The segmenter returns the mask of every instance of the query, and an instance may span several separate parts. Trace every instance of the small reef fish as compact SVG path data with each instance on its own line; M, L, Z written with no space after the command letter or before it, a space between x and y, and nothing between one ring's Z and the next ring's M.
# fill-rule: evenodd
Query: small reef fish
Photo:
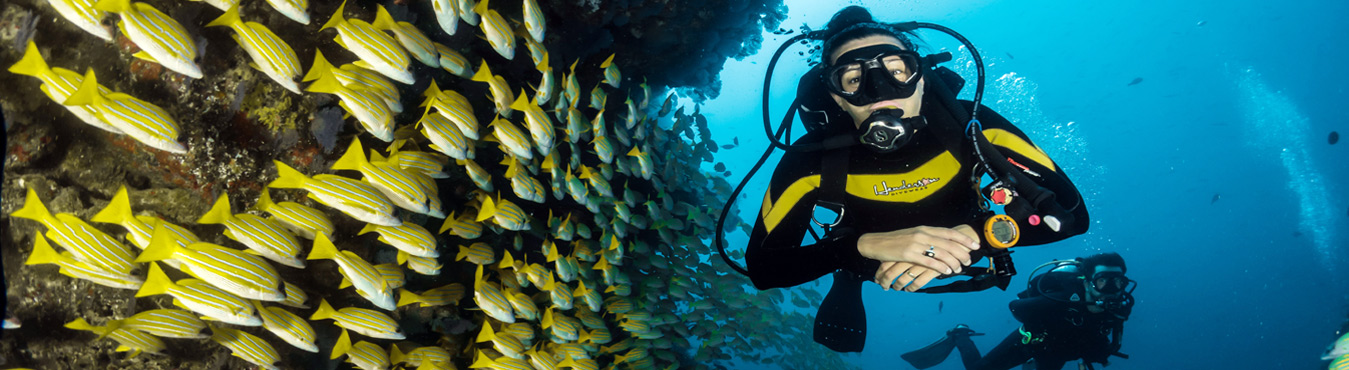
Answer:
M517 231L525 231L531 228L528 215L518 206L508 200L501 198L494 200L489 196L483 196L483 203L476 220L480 222L491 218L497 225L508 230Z
M335 320L338 326L344 329L353 331L373 338L399 340L405 339L405 335L401 331L395 321L383 313L373 310L351 307L335 310L325 300L321 300L320 306L309 320L318 320L331 319Z
M483 265L479 265L475 275L474 301L488 316L500 322L507 323L511 323L515 322L513 309L503 292L494 284L486 282L483 277Z
M556 129L552 121L539 105L537 94L532 102L526 99L525 93L522 89L521 93L511 105L512 109L524 112L526 125L537 150L543 156L550 155L553 149Z
M456 305L466 294L465 288L462 284L456 283L450 284L428 290L421 293L414 293L405 291L400 294L399 307L413 303L419 303L421 307Z
M194 279L184 279L175 283L167 277L156 263L152 263L145 283L135 296L140 297L162 294L168 294L174 297L174 304L202 315L204 319L219 321L242 326L258 326L262 324L261 320L255 313L253 306L243 299L213 286L205 281Z
M480 65L478 70L471 79L472 81L483 82L488 84L496 111L500 115L509 115L514 109L510 107L515 98L514 94L509 85L502 76L493 74L485 59Z
M96 112L96 116L121 132L148 146L176 154L183 154L188 151L183 144L177 141L180 134L179 125L165 109L123 93L106 93L97 82L95 72L91 69L86 72L79 88L60 104L76 106L87 106Z
M486 38L494 50L507 60L513 60L515 48L515 35L509 25L501 15L494 10L490 9L488 4L489 0L483 0L472 7L472 11L483 18L480 25ZM459 0L461 1L471 3L471 0Z
M63 104L82 84L84 77L77 73L66 69L49 67L38 50L36 44L30 40L20 61L11 66L7 71L17 74L31 76L41 80L40 90L52 100L63 106L82 121L90 125L115 134L122 134L121 130L100 118L94 107L87 105L67 105ZM113 94L112 91L100 85L98 89L105 95ZM59 2L54 0L53 5Z
M507 159L510 163L507 170L506 175L511 181L512 189L516 196L520 197L521 199L537 203L543 203L545 199L545 189L543 184L529 174L527 170L520 169L523 165L517 160L511 159Z
M263 369L274 370L278 369L280 358L275 349L266 341L254 335L239 330L226 327L213 327L212 340L231 350L233 355L257 366Z
M47 227L46 236L73 254L74 258L97 268L122 276L132 274L139 268L133 263L134 257L131 249L105 233L89 225L75 216L64 213L52 215L33 189L29 188L22 208L11 213L12 217L24 218L36 221Z
M347 151L330 167L334 170L355 170L364 175L363 181L371 185L398 206L410 211L438 218L445 218L444 212L439 208L439 202L432 200L437 199L438 193L434 181L419 181L416 177L426 177L419 173L404 170L386 163L376 164L369 161L359 140L353 139Z
M97 37L106 41L112 41L112 33L102 25L102 21L108 13L95 7L97 0L50 0L49 3L62 17L74 24L79 28Z
M152 262L172 258L182 262L182 271L240 297L274 302L284 300L285 288L278 274L265 259L256 255L204 242L194 243L185 247L178 246L172 239L168 230L160 227L156 232L150 246L137 258L136 262Z
M525 346L518 338L506 333L497 333L493 330L490 322L484 321L481 330L476 338L477 343L491 342L496 350L505 356L514 359L524 359Z
M89 281L101 285L114 288L136 290L140 288L144 280L135 275L111 272L79 261L69 254L59 254L55 251L41 234L35 234L33 250L25 263L26 265L47 264L54 264L60 267L59 273L74 278Z
M378 240L410 254L422 257L434 258L440 255L436 250L436 243L434 235L420 225L405 221L402 225L394 227L367 224L357 235L363 235L370 232L375 232L380 235Z
M309 71L302 80L307 82L318 80L325 73L331 72L341 85L350 89L367 91L378 96L392 112L401 113L403 110L398 89L391 81L380 73L351 64L344 65L340 68L334 67L323 55L320 51L316 50L314 61Z
M95 5L97 9L120 14L121 18L117 24L122 33L142 50L134 54L136 58L157 63L169 69L194 79L200 79L203 75L195 60L199 57L198 47L182 25L172 18L147 3L133 3L129 0L101 0Z
M616 64L613 62L616 54L611 54L600 66L603 70L603 75L604 77L602 82L607 84L617 89L621 83L621 72Z
M450 178L448 174L443 171L448 162L447 156L437 153L413 150L400 150L400 144L403 141L396 141L389 149L390 155L386 158L379 158L372 153L371 162L387 162L401 168L415 171L434 179Z
M353 345L350 341L350 337L346 330L343 331L332 350L331 359L336 359L344 355L348 355L347 361L353 364L356 368L364 370L383 370L388 368L390 364L388 354L381 348L375 344L364 341L357 342Z
M396 81L409 85L414 83L415 79L409 70L410 59L404 50L393 37L384 33L370 24L358 19L347 20L343 16L344 7L346 1L344 0L329 20L319 29L337 28L338 36L335 40L341 45L356 54L362 61L356 62L358 66L376 71Z
M288 231L280 222L247 213L232 214L228 194L221 194L210 210L197 220L197 224L223 224L226 228L224 235L246 246L251 250L262 256L287 266L298 268L304 268L304 262L299 258L302 248L295 236Z
M528 31L528 33L532 39L538 42L542 42L545 40L546 24L545 18L537 0L524 0L522 7L522 11L524 18L525 27Z
M433 258L420 257L411 255L405 252L399 251L397 255L397 262L400 264L406 264L407 267L420 274L433 276L438 275L442 266L439 264L437 259Z
M262 72L288 90L298 94L302 94L295 79L301 77L301 68L298 58L292 48L283 40L265 26L256 22L245 22L240 19L237 5L228 9L223 15L208 23L206 27L227 26L235 31L233 38L247 53L253 61L250 65Z
M138 313L125 319L108 321L107 327L111 329L133 329L160 337L171 338L198 339L211 337L211 333L206 324L190 311L177 309L155 309Z
M320 203L339 210L351 217L364 222L388 226L396 226L402 224L401 220L393 216L394 206L391 201L378 190L364 182L335 175L319 174L311 178L279 161L274 161L279 173L278 179L268 184L268 188L284 188L303 189L309 191L312 198Z
M319 78L306 89L311 92L328 93L336 95L341 99L339 105L356 118L371 135L386 142L391 142L394 138L393 131L393 113L388 104L384 100L383 96L372 90L352 89L340 83L332 69L324 70L315 68L319 74Z
M385 264L374 265L374 267L379 273L389 289L395 289L403 287L406 282L406 278L401 267L394 263L387 263ZM344 284L350 284L350 282L345 282Z
M433 43L439 56L439 64L441 68L454 75L464 78L471 78L475 72L467 58L453 49L439 43Z
M110 329L106 327L96 327L91 325L82 318L78 318L64 325L67 328L92 332L102 337L107 337L119 342L116 352L131 352L131 358L143 353L160 354L166 347L165 343L155 336L133 329Z
M545 51L540 62L536 64L536 68L541 74L541 78L540 82L536 88L535 104L542 106L548 104L552 99L555 93L557 83L556 79L556 75L549 64L549 54Z
M459 17L457 5L455 4L459 0L432 0L432 10L436 17L438 25L447 34L453 36L457 31L459 21Z
M373 265L351 252L337 250L334 244L323 235L315 239L312 251L308 259L312 260L323 259L330 259L338 263L341 272L345 279L344 281L354 286L360 295L370 301L378 307L388 310L396 308L392 294L394 290L389 288L381 273ZM345 284L339 288L345 288Z
M421 366L424 362L434 366L451 363L453 360L452 354L447 350L443 348L435 346L429 346L419 347L409 352L404 355L395 344L390 350L390 358L393 364L406 364L415 367Z
M266 0L272 7L284 16L307 26L310 22L310 17L307 11L308 5L308 0Z
M430 109L434 108L442 116L457 125L459 129L465 138L475 140L481 139L478 131L479 125L471 104L466 97L452 90L440 90L434 80L424 93L425 100L422 106L426 107L425 115L429 114Z
M493 127L493 138L503 147L505 152L518 160L529 160L533 158L533 153L529 139L519 127L510 121L497 116L490 125Z
M418 123L422 129L422 133L432 142L431 148L451 158L458 160L471 159L476 157L472 144L460 129L459 126L440 114L426 114Z
M273 218L286 228L299 237L312 240L320 233L331 237L335 231L332 223L324 213L313 208L294 202L273 202L268 189L263 189L262 193L254 208L261 211L269 213Z
M315 343L316 338L315 333L309 323L299 316L279 307L264 307L261 303L254 301L257 310L263 322L263 327L291 345L308 352L317 353L319 349Z
M380 30L393 32L398 42L420 62L434 68L440 68L439 55L437 50L430 39L409 22L399 22L394 20L383 5L378 5L377 15L373 27Z
M453 235L468 240L476 239L482 234L482 225L473 218L465 214L457 217L452 212L445 220L438 233L444 233L448 231Z
M471 263L478 265L486 265L494 263L497 261L494 249L490 244L479 242L466 247L460 246L459 251L455 258L456 261L462 261L466 260Z
M297 308L306 309L310 308L305 304L307 301L307 296L302 289L290 283L284 283L284 290L286 298L284 301L278 302L284 305Z

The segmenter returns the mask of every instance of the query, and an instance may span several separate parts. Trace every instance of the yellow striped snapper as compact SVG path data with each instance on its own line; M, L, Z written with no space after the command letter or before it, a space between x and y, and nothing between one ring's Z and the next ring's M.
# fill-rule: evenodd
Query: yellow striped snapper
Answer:
M444 168L448 163L448 158L439 153L411 150L400 150L399 146L404 140L396 140L394 144L389 148L390 156L386 158L382 158L372 150L371 159L372 162L387 162L397 167L417 172L425 175L433 179L449 178L448 174L444 172Z
M506 356L515 359L524 359L524 355L525 345L517 338L506 333L495 333L490 322L484 320L481 331L476 338L477 343L491 342L496 350Z
M641 114L641 111L636 107L634 102L630 96L625 101L625 106L626 104L628 114L626 120L626 128L630 130L634 129L638 123L644 119Z
M245 213L237 214L232 214L227 194L222 194L217 200L211 209L196 221L200 224L222 224L226 226L224 234L231 239L240 242L258 254L284 265L297 268L303 268L305 263L299 258L302 248L295 236L288 231L280 222Z
M265 26L256 22L245 22L240 19L237 5L230 8L221 16L209 23L206 27L221 26L227 26L235 31L233 38L247 53L253 62L251 66L259 70L288 90L298 94L302 94L295 79L302 76L299 60L291 47L283 40Z
M504 293L498 288L494 284L486 282L483 278L483 265L479 265L475 275L475 285L474 300L484 313L500 322L507 323L511 323L515 322L513 309Z
M542 265L535 263L530 264L526 264L520 272L524 275L529 282L534 285L540 287L547 283L546 276L550 275L552 272Z
M76 72L61 68L50 68L38 50L35 43L30 40L27 45L23 57L7 70L12 73L35 77L43 82L39 89L53 101L60 104L84 122L100 129L117 134L122 134L121 130L104 121L94 107L87 105L67 105L63 104L82 84L84 77ZM103 95L111 95L112 91L100 85L98 89ZM65 1L53 1L51 5L55 6Z
M243 331L226 327L213 327L212 340L231 350L233 355L263 369L276 370L281 358L271 344L261 338Z
M590 124L590 127L594 137L597 139L600 137L606 136L608 131L607 128L607 121L604 116L605 109L600 109L600 113L596 115L594 119L593 118Z
M424 275L438 275L440 271L441 265L436 258L431 258L414 256L400 250L397 255L397 263L404 264L415 272Z
M467 58L453 49L443 44L432 42L439 56L439 66L443 69L452 74L464 78L471 78L475 73Z
M313 247L308 259L312 260L321 259L330 259L338 263L340 271L347 281L356 288L359 294L369 300L378 307L388 310L393 310L396 306L392 295L394 290L389 288L381 273L373 265L349 251L339 251L331 241L325 236L320 236L315 239Z
M513 60L515 50L515 35L509 25L501 15L494 10L489 9L488 0L484 0L479 2L472 8L473 12L480 16L482 20L480 25L486 38L494 50L496 51L507 60ZM466 2L471 2L471 0L459 0Z
M456 160L457 163L465 168L467 174L479 189L486 191L493 191L493 187L491 181L491 175L471 159L467 159L463 160Z
M320 203L339 210L351 217L364 222L388 226L401 225L401 220L393 216L394 207L391 201L378 190L372 186L360 181L334 175L321 174L311 178L279 161L274 161L279 173L278 179L267 185L271 188L290 188L303 189L310 192L310 196Z
M574 292L575 297L581 297L588 307L593 312L599 312L603 303L602 299L599 292L587 287L584 279L579 279L579 287Z
M310 22L310 17L307 12L308 4L308 0L266 0L272 7L284 16L307 26Z
M454 6L457 8L460 19L472 26L477 27L480 23L480 16L474 10L476 6L475 2L471 0L451 0L454 2Z
M535 147L541 155L546 156L552 153L555 138L554 131L556 130L552 121L539 105L537 94L532 102L526 99L523 89L512 104L511 108L525 113L525 121L528 129L535 144Z
M456 256L456 261L466 260L477 265L484 265L491 264L497 261L494 250L490 244L479 242L466 247L461 245Z
M478 350L476 358L469 368L488 368L496 370L529 370L533 369L528 361L521 359L517 359L506 356L497 357L496 359L490 357L481 350ZM462 0L470 2L472 0Z
M114 288L135 290L140 288L144 281L140 277L127 273L117 273L108 271L77 260L71 254L59 254L55 251L41 234L35 234L33 250L25 264L29 265L44 264L54 264L60 267L59 273L74 278L89 281L97 284Z
M564 181L567 193L572 197L572 199L579 203L583 203L588 195L589 191L583 182L569 170L565 172Z
M572 254L581 261L592 262L596 261L596 256L594 252L593 240L590 240L588 236L582 236L582 239L577 240L572 243ZM581 224L577 226L585 226Z
M564 310L569 310L573 308L573 291L570 286L564 283L559 283L555 281L551 274L545 277L545 284L539 287L541 290L548 291L550 299L554 307Z
M497 116L490 125L494 128L493 135L494 140L501 144L504 152L517 159L524 160L529 160L533 158L533 152L531 148L529 139L520 128L510 121Z
M202 78L202 73L195 60L199 57L198 47L183 26L172 18L147 3L133 3L129 0L101 0L94 7L100 10L117 13L121 16L118 26L124 35L142 50L134 55L137 58L157 63L169 69L195 79Z
M439 114L427 114L417 123L422 129L422 133L432 142L431 147L435 150L457 160L471 159L476 157L472 144L455 123Z
M315 320L334 319L338 327L374 338L400 340L406 339L395 321L379 311L353 307L348 307L336 310L324 300L321 300L320 306L309 320Z
M617 284L608 287L605 291L605 293L612 293L616 295L625 297L631 295L631 286L626 284Z
M588 331L582 330L577 341L587 344L606 344L612 342L612 334L606 327L603 327ZM583 310L577 312L589 312Z
M589 139L589 128L582 113L576 107L568 107L567 111L565 132L567 136L567 141L573 143L579 143L583 140ZM601 110L594 119L598 121L603 120L603 111Z
M554 314L552 307L545 311L541 324L544 329L549 329L549 331L554 337L563 341L576 341L579 337L579 333L580 321L561 313Z
M607 101L607 94L600 85L596 85L590 93L589 107L600 110L606 109Z
M106 271L122 275L131 274L138 268L133 262L134 258L132 250L105 233L89 225L75 216L64 213L52 215L38 197L35 191L29 188L22 208L13 212L11 216L34 220L47 227L46 236L72 253L77 260Z
M580 95L580 86L579 81L576 76L576 66L579 60L572 62L570 67L570 71L564 79L563 92L569 102L571 107L575 107L579 101Z
M588 358L578 358L574 356L567 356L556 365L560 368L567 367L576 370L599 370L599 365L595 360Z
M344 329L332 350L331 359L336 359L344 355L348 355L347 362L353 364L356 368L366 370L381 370L386 369L390 366L388 355L389 354L377 345L363 340L351 345L349 334Z
M534 328L529 323L523 322L516 322L518 323L504 324L503 323L502 332L508 334L520 340L525 346L530 346L535 336Z
M378 272L388 288L391 289L395 289L403 287L406 282L406 278L401 267L394 263L377 264L373 266ZM344 278L343 286L349 286L351 283L348 278Z
M127 238L132 244L141 249L145 249L149 247L155 229L161 226L169 228L179 245L184 246L191 243L200 241L196 235L178 225L174 225L155 217L147 216L134 216L131 210L129 199L125 186L121 186L108 205L91 219L93 222L119 224L128 230ZM180 262L176 260L165 260L169 265L175 268L179 267Z
M255 314L253 306L243 299L201 280L191 279L184 279L176 283L172 282L162 271L156 263L152 262L146 282L135 296L140 297L162 294L168 294L174 297L174 304L202 315L204 319L219 321L244 326L258 326L262 323L260 318Z
M481 234L482 230L482 225L471 217L466 214L456 217L452 212L445 220L439 231L441 233L448 231L453 235L461 238L470 240L478 238Z
M408 71L410 59L403 49L394 38L384 33L365 21L358 19L347 20L342 16L345 4L344 0L330 19L320 29L336 28L338 32L337 42L358 56L361 60L356 65L379 72L396 81L406 84L413 84L415 80L414 76Z
M165 342L154 336L134 329L110 329L106 327L96 327L91 325L82 318L78 318L73 321L65 324L64 327L76 330L90 331L102 337L107 337L119 342L116 352L131 352L131 358L144 352L149 353L160 354L166 347Z
M597 313L586 310L576 310L576 316L586 328L597 329L607 328L606 321Z
M463 285L458 283L452 283L447 285L431 289L423 292L419 294L404 290L400 292L400 296L398 306L402 306L414 303L419 303L421 307L443 306L455 304L465 296L465 289Z
M523 210L513 203L503 198L499 198L494 201L488 196L483 196L483 204L477 216L477 221L481 222L490 218L498 225L508 230L517 231L525 231L531 228L528 215Z
M332 223L324 213L316 209L293 202L284 202L276 203L272 201L268 190L264 188L260 197L254 208L268 213L283 226L296 235L306 239L314 239L315 235L322 234L331 237L335 231Z
M423 227L417 224L405 221L402 225L394 227L367 224L357 235L362 235L373 231L380 235L378 240L410 254L417 256L434 258L439 256L436 247L435 237Z
M380 73L351 64L344 65L340 68L335 67L322 55L321 51L317 50L313 64L302 80L307 82L318 80L326 73L331 73L341 85L352 90L362 90L376 95L383 101L390 111L399 113L403 111L399 92L396 86Z
M459 10L457 7L457 0L432 0L432 7L438 24L445 33L452 36L457 32L459 17Z
M555 269L560 279L566 282L572 282L576 280L580 269L578 259L574 256L568 256L557 259L555 262ZM575 245L583 245L581 244L574 244Z
M376 29L393 32L398 42L420 62L434 68L439 68L439 53L429 38L409 22L396 22L382 4L378 6L376 18L372 26Z
M612 188L608 181L601 176L598 176L591 171L589 166L581 166L581 174L578 178L588 180L591 188L595 189L597 193L607 199L613 197L613 193Z
M532 40L542 43L545 39L546 23L544 15L536 0L524 0L522 10L525 26Z
M194 339L211 337L211 333L206 324L191 312L177 309L156 309L138 313L125 319L109 321L106 327L112 329L136 330L160 337Z
M167 229L157 228L150 246L137 258L135 262L152 262L170 258L176 259L182 262L181 270L195 277L240 297L274 302L285 300L284 287L278 273L262 257L209 243L200 242L181 247L174 242Z
M341 84L336 78L332 69L311 69L318 71L320 77L306 89L311 92L336 94L341 100L339 105L358 120L372 136L389 143L393 138L393 113L382 96L372 90L351 89Z
M394 345L390 347L390 357L392 365L406 364L415 367L420 366L424 363L441 364L451 363L453 356L449 351L443 348L434 346L425 346L416 348L404 355L400 350L398 346Z
M307 296L302 289L290 283L286 282L284 285L285 300L278 302L284 305L297 308L306 309L310 308L305 304L307 301Z
M541 42L530 37L527 36L523 38L533 64L538 65L543 62L547 51L545 47Z
M510 107L515 98L514 94L510 87L503 77L492 73L485 60L483 60L478 70L471 79L473 81L483 82L488 84L497 113L501 115L508 115L514 110Z
M605 309L611 313L620 314L624 314L632 312L634 308L634 304L631 299L624 297L618 297L610 297L605 300Z
M534 369L541 370L553 370L558 369L559 360L551 353L542 350L538 348L534 348L527 351L524 353L528 356L529 362Z
M525 320L534 321L539 319L539 309L529 296L519 292L512 292L507 295L508 300L512 306L517 316Z
M530 176L527 170L523 170L519 167L523 166L519 161L511 158L504 159L508 164L508 168L505 175L511 179L512 189L516 196L524 200L540 203L544 203L544 194L545 190L542 183Z
M600 135L596 135L593 141L595 152L603 163L612 163L614 156L614 146L607 136Z
M186 153L187 149L183 144L177 141L180 131L178 124L164 109L126 94L120 93L108 93L98 85L94 71L90 69L86 73L79 88L60 104L74 106L87 106L95 111L98 118L125 134L148 146L176 154Z
M617 65L613 61L616 55L617 54L611 54L600 66L603 70L603 82L615 88L619 87L621 83L621 73Z
M481 139L478 131L479 125L471 104L466 97L452 90L440 90L434 79L432 83L424 93L425 100L423 104L426 109L424 113L424 120L431 108L435 108L440 116L454 123L465 138L476 140Z
M560 356L564 357L563 361L559 363L559 367L570 366L576 368L580 364L565 365L563 364L569 362L565 359L570 359L574 361L579 360L586 360L590 359L589 350L584 346L578 343L555 343L551 347Z
M79 28L97 37L106 41L112 41L112 35L107 28L103 27L102 21L106 16L106 12L95 7L96 0L48 0L49 4L64 18L74 24Z
M552 99L555 93L557 83L555 75L549 63L549 56L545 50L541 61L536 64L536 68L541 74L540 84L536 87L535 104L542 106L548 104Z
M301 317L280 307L264 307L261 303L254 301L257 310L263 322L263 327L291 345L308 352L317 353L318 349L315 343L316 337L311 325Z

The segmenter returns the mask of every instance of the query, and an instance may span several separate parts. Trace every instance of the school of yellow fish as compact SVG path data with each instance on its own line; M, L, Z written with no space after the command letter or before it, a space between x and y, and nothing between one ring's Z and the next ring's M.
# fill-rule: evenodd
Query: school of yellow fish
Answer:
M732 190L721 175L699 169L716 150L705 117L676 106L673 92L658 96L645 83L628 83L611 54L594 70L578 70L579 59L559 76L542 41L546 38L545 14L535 0L523 0L521 20L503 18L486 0L433 0L436 22L449 35L462 23L480 27L482 38L499 54L484 56L476 68L454 48L435 42L411 23L395 20L381 5L372 22L344 16L345 3L319 28L359 60L342 66L330 64L320 51L304 73L297 55L283 39L262 24L245 21L237 0L207 0L223 13L208 24L230 29L252 67L294 94L331 93L371 140L388 144L386 152L366 149L359 134L329 170L359 173L359 179L329 173L306 174L282 161L274 161L276 176L249 211L237 214L223 194L196 223L221 225L232 245L211 244L184 227L133 211L127 189L120 189L105 208L89 221L117 225L126 231L120 239L70 214L50 212L31 188L22 207L10 216L36 221L45 232L35 236L27 264L57 264L60 274L118 289L136 290L136 296L170 295L175 309L154 309L95 326L80 318L66 327L90 332L117 342L119 351L160 354L166 348L161 338L208 338L262 369L285 368L275 347L246 327L259 327L299 350L319 353L313 326L332 324L342 328L331 358L343 357L360 369L456 369L456 361L474 369L698 368L740 354L742 360L778 362L809 345L806 317L752 308L773 307L785 299L781 290L745 293L745 281L712 257L710 247L715 215ZM42 92L84 122L112 133L124 134L153 149L180 155L189 151L180 137L183 130L168 110L100 85L92 69L83 74L49 65L32 42L11 72L39 78ZM71 23L103 40L113 39L103 20L115 12L123 36L142 49L133 56L193 79L202 77L198 50L183 26L149 4L129 0L51 0L53 7ZM475 345L449 349L432 343L411 347L395 319L402 306L464 305L480 325ZM413 75L410 61L444 69L455 85L486 83L494 112L475 112L470 97L433 81L420 98L423 116L416 123L394 122L404 108L398 85L430 77ZM397 250L397 264L374 264L342 247L331 217L339 215L367 224L358 234L378 233L378 241ZM311 292L282 280L280 271L333 261L344 279L333 287L311 287ZM538 81L509 81L490 68L513 60L517 39L522 39L538 72ZM405 274L440 275L442 268L476 271L473 282L455 282L415 293L404 288ZM476 187L466 204L446 204L436 180L463 173ZM353 290L367 301L336 308L326 300L312 301L313 288ZM280 14L309 25L306 0L267 0ZM273 200L272 194L303 195L323 207ZM800 306L819 300L818 293L806 289L792 300ZM165 272L166 265L191 277L174 281ZM599 80L587 96L582 94L581 80ZM444 219L438 230L412 220ZM728 224L748 228L737 217Z

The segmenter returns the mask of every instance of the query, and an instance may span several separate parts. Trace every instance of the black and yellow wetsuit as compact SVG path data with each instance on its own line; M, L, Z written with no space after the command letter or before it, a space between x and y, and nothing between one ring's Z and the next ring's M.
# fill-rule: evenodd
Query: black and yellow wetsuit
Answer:
M843 269L868 278L876 273L881 262L861 257L856 245L858 237L865 233L891 231L918 226L952 227L964 224L980 230L989 212L982 210L971 174L977 162L968 141L958 136L964 126L934 98L925 100L921 111L929 126L918 131L909 143L897 152L877 154L861 146L852 146L847 169L846 208L842 225L854 231L842 237L827 238L811 245L802 245L803 237L809 228L820 184L822 160L820 152L787 152L774 172L747 249L746 260L752 282L759 289L793 286L812 281L827 273ZM1060 167L1022 132L991 109L982 106L979 115L984 135L1009 158L1035 174L1028 177L1057 195L1056 201L1076 218L1056 233L1043 226L1020 225L1022 232L1019 245L1046 244L1085 232L1088 224L1087 211L1077 190ZM817 131L804 135L797 143L820 142L824 136ZM935 125L950 125L944 130L934 129ZM972 103L961 101L967 110ZM954 137L937 137L944 132Z

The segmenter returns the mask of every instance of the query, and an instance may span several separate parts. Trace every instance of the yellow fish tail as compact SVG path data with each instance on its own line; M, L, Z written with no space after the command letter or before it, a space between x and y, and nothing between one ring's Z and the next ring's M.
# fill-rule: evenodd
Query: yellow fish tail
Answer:
M64 327L76 330L89 331L95 330L95 328L82 318L77 318L75 320L65 324Z
M485 60L484 60L478 70L471 79L472 81L485 82L490 83L492 80L492 74Z
M343 88L343 87L332 72L331 70L318 70L318 79L305 90L312 92L335 94ZM311 68L311 74L315 69Z
M326 299L321 299L320 306L316 311L310 318L311 321L315 320L330 319L336 312L331 305L326 302ZM345 329L344 332L345 335Z
M197 221L198 224L220 224L225 222L233 216L227 194L222 194L217 200L209 211L200 217Z
M119 224L123 224L134 218L133 214L130 207L128 193L125 186L121 186L108 205L91 219L93 222Z
M227 26L233 27L237 25L244 25L239 15L237 4L223 14L206 25L206 27Z
M388 12L382 5L378 5L375 21L371 24L374 28L387 31L395 29L396 25L396 22Z
M151 239L150 243L144 251L132 262L141 263L159 261L171 258L180 248L175 240L175 236L169 228L161 225L156 227Z
M276 205L271 198L268 190L264 188L260 197L252 209L262 211L276 207Z
M11 213L11 216L30 219L45 224L51 224L58 222L42 202L33 189L29 188L26 197L23 207Z
M400 295L399 300L396 306L401 307L410 304L424 302L423 298L418 295L411 292L405 289L399 289Z
M342 329L342 333L333 348L330 359L336 359L347 353L351 348L351 343L347 329Z
M320 31L330 28L334 28L346 22L343 16L343 13L345 4L345 0L344 0L334 13L332 17L320 28Z
M25 264L27 265L44 264L50 264L57 263L62 257L55 251L46 240L44 236L39 233L34 233L34 245L33 250Z
M308 178L297 170L279 161L273 160L278 170L278 178L267 185L271 188L303 188Z
M315 237L311 252L306 260L329 259L334 259L339 253L335 246L326 235L318 232Z
M476 219L476 221L480 222L488 219L492 217L496 212L496 207L494 201L489 197L485 197Z
M136 297L142 297L167 293L175 285L167 276L158 265L158 263L151 262L149 272L145 281L140 290L136 293Z
M369 165L369 162L366 156L358 138L353 138L352 142L348 150L330 167L335 170L358 170Z
M29 40L24 54L20 61L10 67L8 71L12 73L35 77L46 80L45 76L50 76L52 72L40 53L37 48L35 42Z
M302 79L303 82L318 80L324 73L331 73L332 65L323 55L320 50L316 50L316 53L313 64L307 73Z
M376 229L375 225L366 223L368 224L358 232L358 235L362 235L366 234L370 232L376 231Z
M75 92L67 97L66 101L60 103L64 105L88 105L92 104L97 105L101 104L105 99L101 91L99 91L95 73L91 68L86 73L81 84Z

